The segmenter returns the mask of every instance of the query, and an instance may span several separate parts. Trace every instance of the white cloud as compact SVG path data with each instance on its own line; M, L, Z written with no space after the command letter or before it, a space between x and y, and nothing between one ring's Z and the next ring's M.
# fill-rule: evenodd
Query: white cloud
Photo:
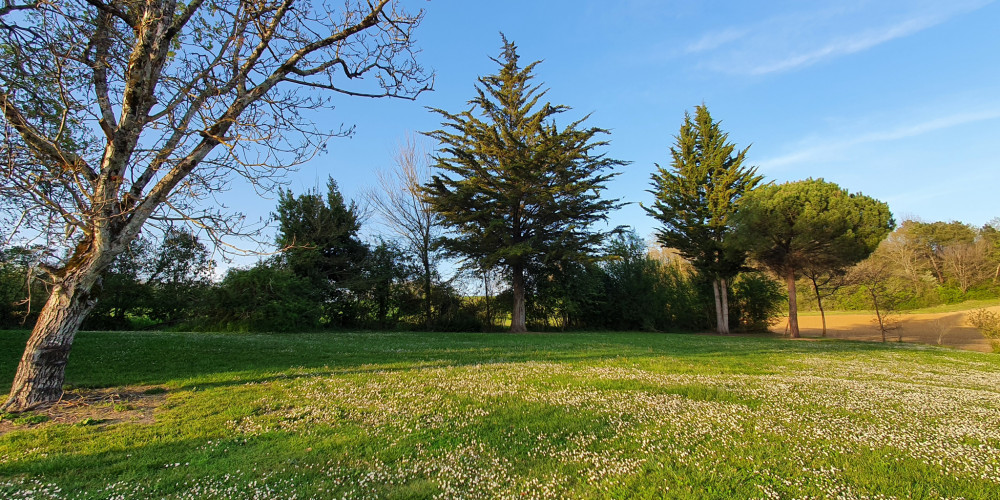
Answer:
M871 131L851 137L828 141L808 140L797 150L781 156L765 159L758 162L762 167L771 170L787 167L825 158L859 145L900 140L954 127L989 120L1000 119L1000 107L992 109L954 114L926 120L915 124L898 125L892 129L877 131Z
M956 0L948 2L933 0L883 0L874 2L851 3L840 1L829 3L813 10L776 15L748 26L731 27L707 33L685 47L685 54L698 54L704 67L717 71L734 74L759 75L790 71L835 58L864 51L890 41L912 35L945 22L954 17L978 10L994 0Z
M713 50L745 37L751 33L750 29L744 28L740 29L734 28L708 33L704 35L698 40L685 47L684 53L696 53Z

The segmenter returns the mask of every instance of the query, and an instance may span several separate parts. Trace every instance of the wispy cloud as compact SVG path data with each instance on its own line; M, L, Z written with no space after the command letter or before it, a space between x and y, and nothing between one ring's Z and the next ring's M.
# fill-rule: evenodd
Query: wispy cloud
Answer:
M864 51L893 40L906 37L943 23L954 17L980 9L995 0L955 0L948 2L933 0L882 0L875 2L848 3L840 1L810 10L776 15L748 26L731 27L706 33L686 46L684 52L688 54L697 54L705 67L717 71L734 74L763 75L794 70L835 58Z
M900 140L954 127L984 121L1000 119L1000 106L992 109L953 114L926 120L915 124L899 125L888 130L870 131L854 136L827 141L807 140L797 150L781 156L765 159L758 162L762 167L771 170L810 162L831 156L859 145Z
M696 53L713 50L739 40L749 35L752 31L747 28L731 28L725 30L712 32L705 34L699 39L685 47L684 53Z

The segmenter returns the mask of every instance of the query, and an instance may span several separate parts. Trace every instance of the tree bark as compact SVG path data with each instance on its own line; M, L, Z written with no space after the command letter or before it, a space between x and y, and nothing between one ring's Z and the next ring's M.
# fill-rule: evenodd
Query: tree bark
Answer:
M57 401L62 397L65 377L65 368L75 335L84 319L97 302L90 292L97 281L98 276L93 270L70 274L54 287L50 296L40 313L18 367L9 397L0 409L4 411L19 412Z
M873 304L881 335L883 344L886 342L886 329L882 313L880 309L878 299L878 295L871 286L869 292L872 298Z
M424 313L425 317L425 328L430 331L432 327L432 300L431 296L432 286L432 272L429 257L426 252L421 255L423 270Z
M788 319L790 338L800 338L799 326L797 319L797 304L796 291L795 274L793 269L788 269L786 276L786 280L788 291L789 312Z
M716 328L716 333L720 334L724 334L723 325L722 305L721 298L719 279L713 279L712 283L715 303L715 309L717 325Z
M810 279L813 285L814 291L816 298L819 310L821 314L822 332L821 337L826 337L827 333L827 328L825 318L825 312L822 305L821 294L814 274Z
M720 279L721 304L722 318L722 324L721 324L723 331L720 333L729 334L730 332L728 296L728 280L723 278L724 279Z
M511 268L513 276L512 281L513 302L510 333L521 333L527 331L526 324L525 297L524 270L522 266L516 265Z

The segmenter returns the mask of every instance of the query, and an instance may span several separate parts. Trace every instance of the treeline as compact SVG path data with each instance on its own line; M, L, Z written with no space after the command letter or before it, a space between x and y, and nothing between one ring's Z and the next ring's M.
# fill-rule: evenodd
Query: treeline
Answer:
M432 110L442 116L442 129L424 134L438 142L435 155L420 153L412 141L399 150L396 172L378 176L382 190L365 195L392 239L361 240L362 212L354 202L346 202L332 178L324 189L298 194L279 189L275 211L278 253L250 267L230 269L217 281L211 253L197 235L176 227L138 237L117 258L90 295L99 298L82 325L89 329L155 328L230 331L290 331L350 329L508 330L594 329L667 331L714 329L718 332L764 330L788 299L789 333L798 337L797 304L823 308L893 310L997 296L1000 261L998 223L979 228L960 223L906 221L898 226L885 203L818 178L775 184L744 163L748 148L737 149L704 104L686 115L669 153L670 161L651 174L653 204L643 207L658 223L655 249L625 227L607 228L608 213L626 202L601 196L625 162L604 155L608 130L583 125L585 118L559 128L555 118L570 108L540 101L546 92L532 82L536 62L521 66L515 45L504 38L496 74L480 79L468 110L457 112ZM3 250L0 271L0 327L30 326L60 275L34 274L46 249L14 248ZM449 258L456 272L441 273L442 261Z
M814 310L821 304L828 308L846 310L869 309L873 307L871 293L875 287L884 306L892 309L905 310L966 301L997 298L1000 294L1000 218L979 228L959 221L943 222L929 222L906 220L884 240L868 259L843 274L807 275L801 279L800 294L803 306Z
M466 297L455 288L455 277L445 281L434 268L430 295L425 295L418 257L391 241L363 242L360 238L361 222L356 204L345 202L334 181L329 181L327 193L311 192L296 196L288 190L280 193L275 215L279 225L277 241L284 250L248 268L230 268L220 280L212 280L215 266L210 249L193 233L170 229L158 240L140 236L104 276L97 305L85 321L83 329L163 329L223 331L310 331L367 328L376 329L460 331L495 331L508 327L513 294L501 269L464 272L459 277L484 293ZM711 325L711 284L692 270L687 262L670 252L650 252L645 241L630 231L613 238L599 254L584 262L567 262L548 268L532 269L527 284L527 321L532 330L592 329L682 331L703 330ZM7 249L0 267L0 291L4 308L0 312L0 328L30 328L49 291L41 278L29 279L31 251ZM779 313L784 296L778 283L760 273L746 272L732 283L739 299L730 304L733 328L746 331L764 329L769 318Z

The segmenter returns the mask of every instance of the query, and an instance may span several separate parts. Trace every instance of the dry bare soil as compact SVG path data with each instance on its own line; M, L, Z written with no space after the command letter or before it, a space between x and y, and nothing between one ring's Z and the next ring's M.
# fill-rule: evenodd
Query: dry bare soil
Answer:
M992 352L991 342L972 326L968 325L965 318L968 311L954 312L926 314L897 314L890 316L889 323L894 329L887 333L887 341L897 341L949 346L961 349L983 352ZM882 337L872 312L861 314L840 314L826 315L827 338L834 338L864 341L881 341ZM800 334L806 338L819 338L822 333L821 317L817 315L799 315ZM770 329L777 333L784 333L788 318L783 318L779 323ZM1000 305L988 309L1000 312Z

